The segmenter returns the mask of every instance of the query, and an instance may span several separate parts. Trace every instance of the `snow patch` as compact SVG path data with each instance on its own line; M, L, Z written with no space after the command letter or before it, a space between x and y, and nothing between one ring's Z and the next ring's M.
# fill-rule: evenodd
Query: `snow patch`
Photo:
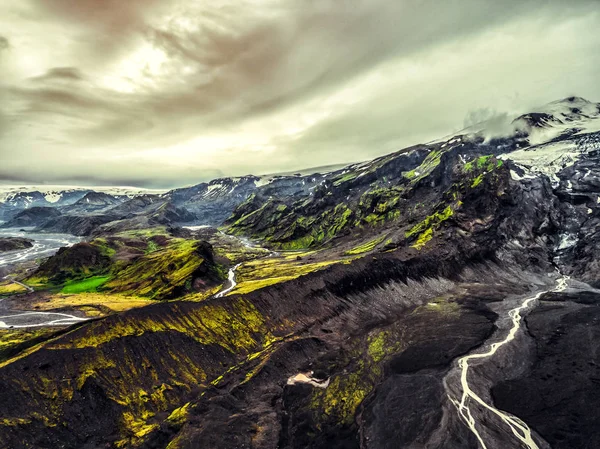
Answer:
M560 241L557 247L557 250L563 250L572 247L577 243L578 239L576 235L575 234L571 234L565 233L566 234L561 234L560 239Z
M254 181L255 187L261 187L265 185L267 185L273 182L275 180L272 178L261 178L259 179Z
M526 175L537 174L542 174L548 176L556 188L559 182L557 174L561 170L574 164L581 157L581 152L576 143L572 141L563 141L539 146L535 147L531 147L498 156L502 160L511 160L519 165L525 171ZM517 174L511 174L514 180Z

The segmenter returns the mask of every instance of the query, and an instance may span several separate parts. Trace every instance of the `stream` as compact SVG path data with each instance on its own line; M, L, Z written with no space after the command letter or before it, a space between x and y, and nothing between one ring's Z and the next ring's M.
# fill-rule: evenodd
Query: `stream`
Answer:
M505 337L491 344L487 350L462 357L457 361L457 367L460 371L460 385L458 389L463 392L460 399L448 393L449 398L456 408L460 416L477 439L481 448L486 449L497 446L487 441L482 430L489 423L480 411L484 410L500 418L501 422L506 425L516 440L514 447L524 447L528 449L540 449L538 445L533 439L531 429L520 419L496 408L492 404L487 402L476 393L469 382L469 372L473 367L469 363L476 360L483 361L492 357L501 348L514 340L522 326L522 313L528 310L543 295L549 292L561 292L567 288L569 277L565 276L557 280L557 285L553 290L543 291L522 300L518 306L509 310L507 314L511 326Z
M236 279L236 271L239 267L241 263L236 265L232 268L230 270L229 268L228 277L229 286L221 291L215 295L215 298L220 298L224 296L235 288L237 284Z

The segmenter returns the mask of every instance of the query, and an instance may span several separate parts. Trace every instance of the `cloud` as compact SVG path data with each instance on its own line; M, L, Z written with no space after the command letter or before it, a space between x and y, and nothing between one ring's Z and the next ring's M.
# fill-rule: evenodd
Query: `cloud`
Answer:
M0 35L0 51L6 50L10 48L10 44L8 39L5 37Z
M0 156L9 162L0 166L0 178L12 176L17 169L32 181L87 179L157 185L199 181L219 173L230 175L286 170L367 159L408 145L433 139L463 128L463 122L493 118L501 128L504 110L507 116L572 93L600 100L600 90L596 81L600 58L595 50L600 43L600 17L596 1L533 0L529 2L473 0L402 2L391 0L216 0L212 2L85 0L26 0L10 6L0 6L0 24L12 50L0 62L4 75L0 83Z
M31 78L32 80L42 82L57 80L72 81L80 81L84 79L82 75L78 68L72 67L55 67L49 69L45 74Z

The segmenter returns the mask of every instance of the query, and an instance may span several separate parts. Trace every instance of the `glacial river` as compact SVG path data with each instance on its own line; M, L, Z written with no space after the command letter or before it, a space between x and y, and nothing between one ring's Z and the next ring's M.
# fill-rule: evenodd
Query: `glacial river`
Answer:
M0 267L51 256L61 247L72 245L81 241L81 238L67 234L37 233L26 232L16 228L12 229L0 229L0 237L21 237L34 240L33 247L25 249L0 253Z
M0 237L21 237L34 240L33 247L25 249L0 253L0 267L51 256L57 252L59 248L72 245L81 241L81 238L66 234L36 233L26 232L19 229L0 229ZM11 310L4 300L0 299L0 329L15 328L13 329L23 328L71 325L86 319L65 313Z
M492 403L487 402L472 389L469 380L469 372L472 367L470 363L491 358L502 347L509 344L514 340L522 326L523 314L534 306L537 302L547 291L542 291L533 296L527 297L516 306L508 311L510 326L506 335L502 338L494 342L482 352L478 351L459 359L457 365L460 370L460 389L462 393L460 399L449 396L450 401L455 405L461 417L478 440L479 446L483 449L490 447L481 428L485 426L485 422L481 422L482 410L486 410L490 413L497 416L500 420L514 436L514 448L540 449L538 445L534 440L531 429L521 419L495 408ZM563 292L568 286L569 276L563 276L558 280L553 292Z

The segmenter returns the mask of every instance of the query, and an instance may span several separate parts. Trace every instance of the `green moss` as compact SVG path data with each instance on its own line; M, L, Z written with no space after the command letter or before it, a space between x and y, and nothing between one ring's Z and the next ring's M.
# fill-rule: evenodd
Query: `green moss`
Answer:
M418 234L416 242L411 246L420 251L432 238L434 229L440 226L443 222L447 220L455 213L451 206L447 206L442 212L437 212L427 217L421 222L414 226L404 234L406 238L410 238Z
M333 206L330 201L324 199L325 193L299 201L286 209L284 213L280 213L282 209L270 201L265 204L247 204L238 208L239 213L233 223L225 229L229 232L240 235L250 235L255 238L265 240L274 249L296 251L321 246L340 236L346 235L354 226L374 226L400 218L400 208L401 196L405 189L398 186L392 187L375 187L362 194L358 204L337 203ZM258 209L252 210L252 205Z
M287 232L282 233L277 239L280 243L272 241L278 249L285 250L303 250L330 240L338 235L350 225L350 220L353 215L353 211L345 204L339 204L332 210L327 210L317 217L311 218L301 216L288 228ZM268 235L276 233L277 222L275 221L272 229L267 232ZM300 237L296 237L299 233Z
M109 243L106 239L102 238L96 238L90 243L94 246L97 247L104 256L106 256L110 258L114 257L116 253L116 251Z
M413 169L413 170L408 171L403 174L406 178L411 180L415 178L417 176L416 174L416 170Z
M433 236L433 232L432 228L428 228L428 229L421 233L418 238L416 242L412 245L412 247L418 250L420 250L431 240Z
M454 212L451 206L447 206L442 212L437 212L427 217L421 222L416 225L405 233L405 237L409 238L416 234L421 233L425 231L433 226L439 226L443 222L447 220L452 216Z
M27 289L20 285L15 283L9 282L2 282L0 285L0 297L5 296L10 296L18 294L26 293Z
M483 182L483 180L484 174L481 174L474 178L471 184L471 188L475 188Z
M184 406L177 408L171 413L167 419L167 422L173 426L179 427L183 425L187 418L191 403L187 402Z
M121 232L116 235L123 237L135 237L148 238L156 236L166 236L170 235L165 226L159 226L155 227L137 230L130 230Z
M390 356L396 353L403 347L403 343L393 331L377 329L366 340L366 344L362 338L355 338L350 344L355 348L349 355L348 365L340 374L333 376L327 389L314 389L311 401L311 408L318 414L314 417L318 420L332 420L337 423L347 425L354 421L358 407L371 392L383 374L383 365Z
M97 276L81 280L70 281L65 284L60 293L69 294L76 294L86 292L96 292L98 287L102 285L107 282L110 277L108 276Z
M159 427L158 413L169 413L168 424L175 427L183 424L189 408L188 404L181 405L181 399L189 396L194 389L201 388L222 378L222 374L234 369L237 365L219 367L215 360L199 367L198 360L189 358L184 351L166 351L154 362L163 365L148 369L150 361L141 359L138 351L129 352L127 344L118 351L103 346L107 343L125 337L160 332L181 333L207 347L220 348L232 355L222 360L251 361L266 349L282 339L272 334L264 318L252 304L241 299L235 299L226 304L207 304L192 311L184 305L182 310L176 310L169 316L150 316L143 318L123 315L108 328L101 322L91 323L77 333L68 334L61 339L48 342L45 347L54 351L93 347L95 351L82 351L76 369L69 378L58 382L40 372L35 376L14 380L24 389L53 407L45 407L39 417L48 426L60 425L63 405L71 401L76 390L81 390L91 377L100 383L108 398L122 407L120 439L116 447L135 447ZM169 374L168 383L159 381L157 374L165 371ZM28 418L28 416L9 416L4 419L16 420ZM137 379L142 385L133 383Z
M206 262L199 250L200 242L191 240L174 240L167 247L158 249L141 257L130 264L116 271L110 281L105 284L106 289L112 292L147 297L153 299L162 299L172 297L177 293L182 294L190 287L189 283L193 274ZM214 278L224 278L224 271L218 271L215 265Z
M349 173L342 175L333 181L333 185L337 187L344 183L352 180L356 178L358 173L354 172L349 172Z
M264 318L252 304L240 298L232 302L228 308L217 303L207 303L192 312L181 313L181 318L175 313L168 318L158 317L146 317L142 319L125 317L121 320L117 320L112 328L106 328L99 324L93 323L87 326L82 334L69 343L65 343L67 347L73 347L80 348L97 346L118 338L156 332L177 331L190 336L202 344L213 344L223 347L232 352L247 349L257 345L257 338L269 340L271 334L265 327Z
M386 344L387 336L385 332L380 332L368 338L368 353L371 358L376 362L381 361L385 357L386 353Z
M470 182L470 187L475 188L483 182L485 176L497 169L503 167L503 162L495 159L494 155L488 155L479 157L465 164L463 168L464 172L473 176Z
M156 242L152 241L148 241L147 247L145 251L146 254L152 253L156 251L160 250L160 247Z
M475 159L466 163L463 168L465 172L470 172L476 170L474 169L481 170L491 170L496 167L496 163L493 155L485 155L487 156L482 156Z
M243 264L238 270L238 284L231 294L243 294L273 285L291 280L315 271L317 271L339 262L338 260L327 261L311 263L304 263L293 260L275 259L253 261Z
M32 421L31 419L17 418L4 418L0 419L0 426L13 427L17 427L17 426L30 424Z
M327 389L314 392L311 404L312 408L322 411L325 418L329 418L346 425L350 424L353 420L358 407L370 392L372 390L374 382L370 372L366 369L363 361L359 361L355 372L344 375L337 376L332 379Z
M443 151L441 150L431 150L421 164L416 168L407 172L403 173L404 177L411 181L411 183L415 183L420 180L426 177L439 165Z
M356 255L365 253L371 251L377 247L380 243L384 241L387 236L383 235L375 239L362 244L355 247L345 252L345 255Z

